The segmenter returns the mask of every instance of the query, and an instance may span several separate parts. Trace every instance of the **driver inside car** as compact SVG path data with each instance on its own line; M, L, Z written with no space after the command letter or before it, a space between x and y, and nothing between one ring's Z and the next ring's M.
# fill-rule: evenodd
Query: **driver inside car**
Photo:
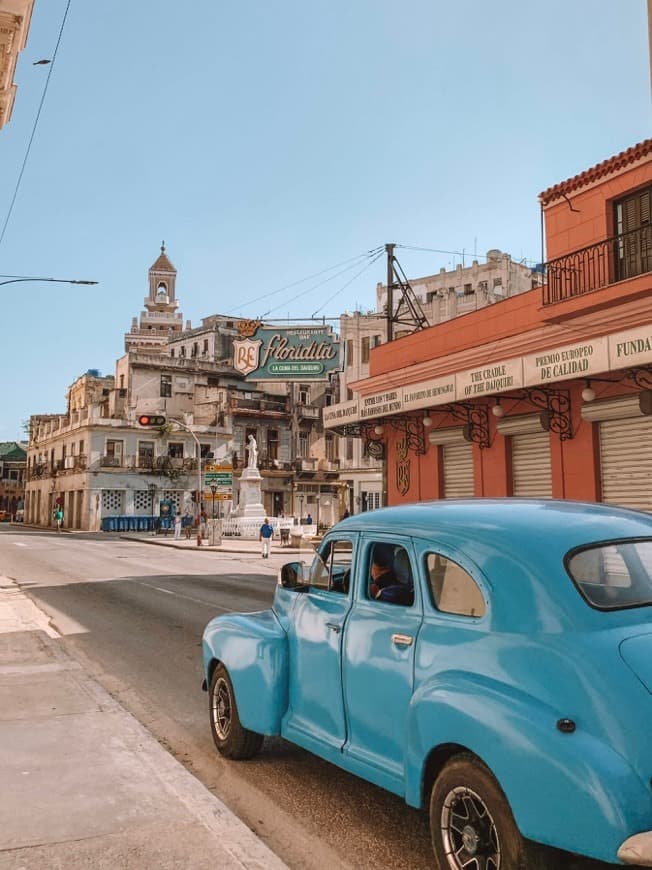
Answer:
M407 555L401 547L395 555L393 546L389 544L378 544L374 545L370 574L371 580L369 590L371 598L395 604L412 605L414 598L414 592L411 582L401 582L395 572L395 562L400 557L407 559Z

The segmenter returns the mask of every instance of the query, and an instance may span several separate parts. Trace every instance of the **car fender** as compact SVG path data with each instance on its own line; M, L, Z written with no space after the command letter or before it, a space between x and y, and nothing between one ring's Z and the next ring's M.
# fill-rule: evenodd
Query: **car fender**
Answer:
M607 861L615 861L617 849L624 839L635 832L648 829L652 803L650 788L635 772L627 761L590 730L591 723L578 721L574 731L564 734L556 725L564 714L513 686L462 672L449 671L421 685L414 694L408 714L406 764L406 801L417 808L429 797L422 792L428 755L439 746L457 744L474 753L489 767L505 792L521 834L532 840Z
M206 682L209 686L214 667L220 662L226 667L233 685L240 721L246 729L268 735L280 734L281 720L286 710L288 701L288 651L287 636L272 609L260 612L245 614L226 614L215 618L206 627L203 637L203 657Z

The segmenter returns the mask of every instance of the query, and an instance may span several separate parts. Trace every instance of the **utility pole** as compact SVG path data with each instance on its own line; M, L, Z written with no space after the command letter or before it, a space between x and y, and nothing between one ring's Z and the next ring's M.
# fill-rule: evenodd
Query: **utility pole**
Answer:
M387 259L387 333L386 340L390 343L393 339L393 320L394 316L393 312L394 302L393 295L394 273L394 253L395 243L385 244Z

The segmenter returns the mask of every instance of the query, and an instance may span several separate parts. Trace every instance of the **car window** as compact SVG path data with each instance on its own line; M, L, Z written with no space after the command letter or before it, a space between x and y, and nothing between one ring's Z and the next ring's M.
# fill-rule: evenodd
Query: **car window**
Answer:
M403 606L412 606L414 602L414 588L412 570L408 553L403 546L383 541L376 541L369 545L367 596L371 600L376 600Z
M352 541L344 539L332 539L323 544L313 560L310 572L310 586L316 588L344 594L348 594L350 582L353 548Z
M652 604L652 540L610 542L588 547L573 552L567 556L567 571L589 604L599 609L618 609Z
M432 603L435 608L444 613L473 617L480 617L484 615L486 606L483 594L475 581L466 570L454 561L435 553L428 553L426 557L426 566Z

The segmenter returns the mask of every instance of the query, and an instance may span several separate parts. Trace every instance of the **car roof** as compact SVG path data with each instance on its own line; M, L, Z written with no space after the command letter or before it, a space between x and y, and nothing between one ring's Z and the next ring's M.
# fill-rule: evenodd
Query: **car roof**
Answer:
M552 535L564 551L588 542L621 538L652 536L652 515L611 505L565 500L505 498L474 498L476 499L442 500L407 504L361 513L340 522L337 528L376 532L401 532L414 537L446 536L450 533L472 540L490 540L495 543L499 541L522 548L522 539Z
M449 549L453 558L458 554L469 559L480 569L491 588L491 597L498 614L519 611L527 615L522 626L534 630L551 621L581 618L591 619L590 610L575 588L564 567L564 557L571 549L602 541L643 537L652 538L652 515L610 505L546 499L490 499L479 498L414 503L366 512L341 521L332 531L356 531L375 536L401 534L423 542L431 541Z

